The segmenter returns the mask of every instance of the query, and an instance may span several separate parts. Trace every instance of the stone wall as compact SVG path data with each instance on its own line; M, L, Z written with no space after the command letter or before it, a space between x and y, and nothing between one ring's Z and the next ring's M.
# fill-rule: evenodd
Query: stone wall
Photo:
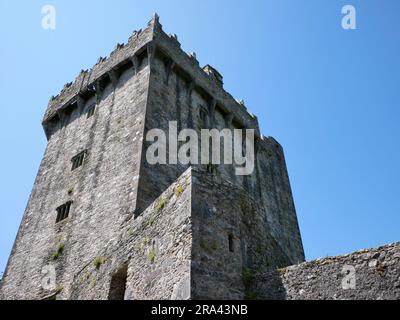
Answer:
M261 299L315 300L325 299L330 300L363 300L400 299L400 242L374 249L362 250L347 255L326 258L304 263L275 271L266 272L254 278L255 289Z
M274 237L291 260L291 264L296 264L304 261L304 253L300 231L289 178L283 148L272 136L259 141L256 156L257 157L255 174L257 178L257 186L259 193L259 199L265 213L266 222L270 227L270 231L273 237Z
M63 286L61 298L69 296L69 288L74 274L86 264L94 259L106 244L117 237L125 220L130 218L135 209L144 127L144 120L149 74L149 69L145 67L135 75L132 69L126 71L121 75L115 89L111 83L105 88L96 106L95 114L91 118L86 118L85 109L95 101L95 97L89 98L82 113L75 109L55 129L49 140L5 274L2 290L9 299L36 299L49 294L41 289L42 268L49 264L54 264L56 268L58 285ZM56 208L68 201L73 201L68 219L56 224ZM82 150L87 150L87 156L82 166L71 172L71 158ZM53 254L62 242L64 248L63 253L57 260L53 260Z
M191 170L189 169L180 177L150 206L137 219L128 221L121 230L121 235L112 241L97 255L102 264L95 266L94 259L74 276L70 297L64 297L70 299L108 299L113 276L119 271L126 268L126 279L121 285L126 286L125 299L130 300L163 299L190 299L190 266L192 242L191 209Z
M271 234L270 226L266 222L265 212L259 202L254 198L243 188L227 180L219 172L209 173L203 166L197 166L192 169L193 180L192 191L193 195L192 204L193 235L192 274L192 299L234 299L257 298L257 293L254 289L250 280L251 274L255 270L263 270L267 268L277 268L290 265L291 261Z

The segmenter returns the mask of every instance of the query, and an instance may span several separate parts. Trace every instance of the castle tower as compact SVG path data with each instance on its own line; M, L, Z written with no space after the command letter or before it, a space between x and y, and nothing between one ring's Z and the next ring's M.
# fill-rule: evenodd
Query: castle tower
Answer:
M223 77L211 66L200 67L195 55L183 52L175 35L166 35L156 14L143 31L134 32L127 44L118 44L108 58L100 58L90 71L82 71L73 82L65 85L61 93L50 100L43 122L48 143L1 285L1 296L6 299L154 299L244 298L257 296L247 280L249 274L304 261L303 248L282 148L273 138L266 138L260 135L257 118L246 110L244 103L235 100L223 89ZM207 128L255 129L255 170L250 176L236 176L232 165L150 165L145 156L148 145L146 135L153 127L168 131L170 121L177 121L177 130L188 128L199 130Z

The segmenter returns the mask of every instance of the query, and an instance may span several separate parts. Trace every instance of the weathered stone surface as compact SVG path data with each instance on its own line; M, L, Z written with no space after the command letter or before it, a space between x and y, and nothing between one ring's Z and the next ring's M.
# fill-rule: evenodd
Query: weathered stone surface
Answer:
M211 174L200 167L192 168L192 190L193 194L192 203L193 238L192 271L192 294L194 299L242 299L255 297L249 278L255 270L264 270L264 268L276 268L290 265L292 261L272 235L269 224L265 223L266 219L266 214L259 201L250 194L243 188L227 180L220 174Z
M313 300L317 299L332 300L343 300L354 299L365 300L400 299L400 242L374 249L360 251L342 256L326 258L304 263L275 271L270 271L258 274L255 279L255 285L259 298L268 299Z
M190 270L192 231L190 215L191 211L191 173L189 169L163 193L155 203L143 212L138 219L129 221L122 226L120 235L115 241L107 244L97 255L104 258L104 263L98 268L91 262L74 275L69 296L63 290L59 298L72 299L108 299L109 287L113 275L123 266L127 266L127 273L125 299L134 300L161 299L190 299ZM175 190L178 185L183 189L182 193L176 195ZM161 200L164 204L162 208L158 205Z

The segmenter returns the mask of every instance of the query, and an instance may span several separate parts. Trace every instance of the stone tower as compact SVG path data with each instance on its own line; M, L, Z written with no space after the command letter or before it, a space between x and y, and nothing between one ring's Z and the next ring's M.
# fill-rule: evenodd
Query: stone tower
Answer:
M133 33L127 44L118 44L108 58L100 58L90 71L81 71L74 82L66 84L60 94L51 98L43 120L43 125L48 143L1 285L1 296L6 299L191 299L211 298L238 299L258 296L247 280L255 273L304 261L303 248L282 148L275 139L261 136L256 117L248 112L243 102L239 102L223 89L223 77L212 66L200 67L195 55L183 52L175 35L166 35L156 14L144 30ZM168 130L168 121L177 121L178 128L231 128L250 128L255 130L255 170L251 176L236 176L231 165L150 165L146 160L146 133L153 128Z

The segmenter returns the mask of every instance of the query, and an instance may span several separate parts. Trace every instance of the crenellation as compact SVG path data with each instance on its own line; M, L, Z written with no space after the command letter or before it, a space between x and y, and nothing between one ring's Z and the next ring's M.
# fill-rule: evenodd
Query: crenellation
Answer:
M53 116L56 109L62 108L66 105L80 93L80 91L96 82L96 81L110 70L117 68L119 64L124 63L124 61L132 57L136 54L140 54L143 47L152 40L152 34L149 29L153 26L152 25L142 32L137 32L135 37L126 45L119 45L108 58L104 57L100 57L95 65L87 72L83 73L81 72L75 81L58 95L53 98L49 103L48 108L43 121L44 122L48 120Z
M169 34L170 41L171 39L171 44L177 48L177 49L181 49L181 44L178 39L178 36L175 34L171 34L170 36Z
M97 65L103 63L105 61L106 61L107 58L105 57L99 57L95 65Z
M64 85L63 92L66 88L67 90L70 86L71 88L71 85L74 83L72 82L68 82L70 83L67 83Z
M128 45L133 42L137 40L135 39L138 38L142 31L141 29L136 31L133 31L132 35L128 38Z
M138 70L140 52L147 51L147 56L150 61L155 55L155 50L163 50L159 40L167 35L163 32L157 15L155 15L143 32L134 32L127 44L117 44L109 58L101 57L89 72L81 73L75 81L67 86L60 94L50 101L43 123L46 127L46 121L54 116L54 111L74 102L77 96L83 91L92 86L98 87L98 80L108 74L112 70L117 70L122 65L126 64L128 59L135 69ZM203 69L199 67L197 59L193 56L185 54L188 58L189 64L198 70L203 70L211 80L211 83L217 82L222 86L222 77L219 72L207 64ZM256 136L258 133L258 123L253 121L253 117L245 111L237 116L237 121L242 122L245 127L256 127ZM168 65L171 71L177 65L182 68L176 60L168 58L172 62ZM231 96L222 89L225 97L231 98ZM50 129L45 129L47 137ZM176 37L167 36L170 40ZM232 109L233 104L228 104ZM184 53L179 47L180 53ZM190 72L184 71L185 73L190 74ZM201 86L201 84L196 84L196 86ZM209 94L213 95L212 90ZM245 106L241 103L241 107ZM143 43L142 47L139 46Z
M231 95L227 93L224 89L214 85L214 81L211 81L208 74L191 60L186 54L182 55L183 51L179 48L175 48L163 43L168 42L169 37L164 34L160 34L156 40L161 50L173 60L181 69L185 70L185 73L193 75L196 80L196 84L203 90L207 92L210 96L217 97L221 97L219 100L222 105L228 105L235 110L232 110L243 123L248 128L256 127L256 135L260 134L259 133L258 127L254 120L243 107L234 100Z
M125 44L123 43L117 43L110 55L111 56L115 54L117 52L125 47Z
M194 52L189 52L191 53L187 53L189 57L195 64L199 66L199 61L197 59L196 53Z
M221 74L214 68L208 64L202 68L207 75L220 86L223 88L223 78Z

